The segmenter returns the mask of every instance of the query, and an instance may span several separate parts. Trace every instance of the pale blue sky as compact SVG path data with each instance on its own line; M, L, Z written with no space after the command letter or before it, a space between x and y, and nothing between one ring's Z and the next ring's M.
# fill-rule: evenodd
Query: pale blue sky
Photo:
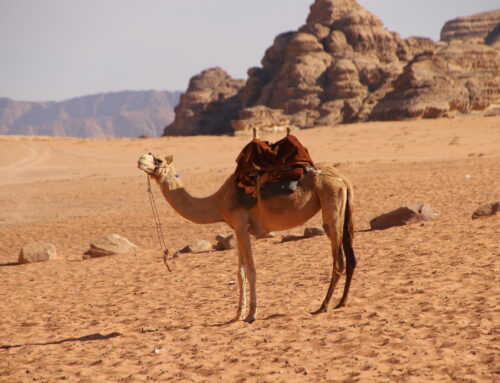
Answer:
M234 77L246 79L247 68L259 65L265 51L278 33L297 29L304 24L313 0L0 0L0 96L21 100L60 100L94 93L124 90L185 90L191 77L206 68L220 66ZM415 35L429 37L438 41L440 30L445 21L457 17L499 8L499 0L359 0L360 4L381 18L387 28L398 32L404 37Z

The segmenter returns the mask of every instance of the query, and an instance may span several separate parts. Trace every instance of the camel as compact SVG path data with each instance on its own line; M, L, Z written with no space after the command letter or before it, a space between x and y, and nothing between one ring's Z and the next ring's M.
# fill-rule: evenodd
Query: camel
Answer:
M256 319L257 307L256 278L256 270L253 257L250 234L260 238L270 232L290 229L303 224L313 217L317 212L321 211L324 229L330 240L333 260L331 280L325 297L319 309L311 314L326 312L336 285L344 269L343 253L345 253L346 278L343 294L336 308L345 307L347 300L350 286L356 262L353 246L352 204L353 190L351 183L333 166L326 164L319 164L308 170L300 181L298 189L292 194L282 195L259 201L250 209L243 207L237 188L235 174L231 175L215 193L205 198L197 198L190 195L184 188L180 177L172 166L173 156L161 156L146 154L138 159L138 168L144 171L158 183L165 198L175 211L188 220L200 224L224 222L234 230L237 239L239 300L236 316L232 321L242 320L245 316L244 321L250 323ZM249 288L250 304L247 308L247 283Z

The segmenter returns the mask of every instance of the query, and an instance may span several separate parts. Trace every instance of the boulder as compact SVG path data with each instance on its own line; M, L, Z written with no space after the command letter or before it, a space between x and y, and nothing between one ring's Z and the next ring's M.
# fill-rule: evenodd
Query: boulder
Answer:
M376 217L370 221L370 226L372 230L382 230L396 226L400 226L433 219L433 210L429 204L423 204L421 205L411 205L394 210Z
M20 264L42 262L53 260L57 260L59 258L56 253L56 248L53 244L41 242L34 242L23 245L21 249L19 254L18 261Z
M236 235L232 234L226 237L225 237L221 235L217 235L215 238L217 240L217 244L213 247L217 250L221 251L226 250L230 250L236 248L237 245L235 236Z
M110 234L100 238L96 240L90 244L90 249L86 252L84 254L83 258L85 259L104 256L122 254L136 254L138 250L138 247L127 239L117 234Z
M483 205L476 210L472 215L472 219L475 219L483 217L492 216L496 214L496 213L500 211L500 201L498 202L490 203Z

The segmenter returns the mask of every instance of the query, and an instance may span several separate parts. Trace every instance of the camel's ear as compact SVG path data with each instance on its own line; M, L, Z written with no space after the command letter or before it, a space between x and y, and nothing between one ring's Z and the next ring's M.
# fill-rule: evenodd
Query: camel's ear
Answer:
M167 155L169 156L165 156L165 160L167 164L169 164L173 162L173 155Z

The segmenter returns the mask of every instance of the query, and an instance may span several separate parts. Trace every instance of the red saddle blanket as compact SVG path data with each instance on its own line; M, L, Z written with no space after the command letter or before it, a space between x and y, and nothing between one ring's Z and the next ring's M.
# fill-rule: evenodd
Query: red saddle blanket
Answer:
M268 183L280 182L286 180L300 180L304 173L305 167L313 167L314 164L307 150L294 135L288 135L275 143L271 143L258 139L254 139L243 148L236 161L237 165L235 173L237 182L240 187L244 187L247 193L252 193L257 183L257 176L259 176L260 185L262 186Z

